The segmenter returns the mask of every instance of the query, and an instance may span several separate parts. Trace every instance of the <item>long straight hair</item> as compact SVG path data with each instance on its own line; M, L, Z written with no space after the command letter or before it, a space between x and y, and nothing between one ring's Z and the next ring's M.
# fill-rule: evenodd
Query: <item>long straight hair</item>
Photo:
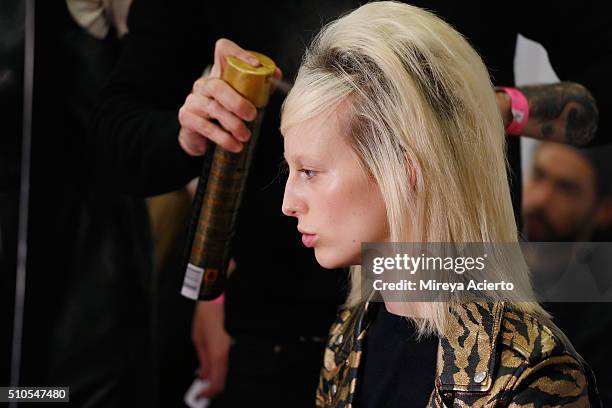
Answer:
M517 234L506 171L505 138L502 120L487 69L478 55L465 39L449 25L428 11L407 4L386 1L366 4L324 27L306 52L294 85L282 107L281 131L334 109L342 109L346 141L356 153L365 172L377 182L386 206L390 242L517 243ZM513 264L506 256L493 257L487 280L496 282L511 276L515 290L508 292L485 292L488 300L510 302L513 307L548 320L548 316L535 300L526 266ZM455 292L440 301L420 305L422 318L416 322L421 333L443 333L450 305L467 301L464 294ZM360 267L354 265L351 269L352 283L346 305L353 306L365 300L360 289Z

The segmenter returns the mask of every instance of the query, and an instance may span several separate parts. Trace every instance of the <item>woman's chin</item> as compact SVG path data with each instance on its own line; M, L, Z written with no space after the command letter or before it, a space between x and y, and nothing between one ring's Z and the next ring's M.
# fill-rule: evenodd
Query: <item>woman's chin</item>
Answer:
M325 253L325 251L315 249L315 257L320 266L326 269L334 269L348 267L354 264L347 259L342 259L337 256L333 256L332 254Z

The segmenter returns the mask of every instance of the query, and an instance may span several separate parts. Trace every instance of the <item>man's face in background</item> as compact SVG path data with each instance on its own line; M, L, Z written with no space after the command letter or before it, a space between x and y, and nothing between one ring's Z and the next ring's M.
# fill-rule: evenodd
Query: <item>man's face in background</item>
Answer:
M572 147L560 144L547 142L536 148L532 165L523 189L523 206L522 210L526 237L529 241L536 241L565 242L589 239L598 203L596 173L590 162L580 153Z

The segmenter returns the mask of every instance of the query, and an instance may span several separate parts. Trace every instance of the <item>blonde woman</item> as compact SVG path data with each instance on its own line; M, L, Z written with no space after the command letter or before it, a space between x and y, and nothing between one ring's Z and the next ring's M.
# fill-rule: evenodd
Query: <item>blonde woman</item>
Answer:
M506 176L503 126L487 71L480 58L461 35L431 13L408 5L391 2L377 2L363 6L325 27L307 52L293 87L283 106L281 126L289 171L282 211L296 219L305 245L313 248L317 261L326 268L352 266L352 292L331 330L316 398L318 407L483 406L598 406L598 398L591 372L534 299L526 269L498 262L491 270L513 275L514 292L485 292L487 301L475 301L457 293L438 303L367 302L360 289L361 242L517 242L517 233Z

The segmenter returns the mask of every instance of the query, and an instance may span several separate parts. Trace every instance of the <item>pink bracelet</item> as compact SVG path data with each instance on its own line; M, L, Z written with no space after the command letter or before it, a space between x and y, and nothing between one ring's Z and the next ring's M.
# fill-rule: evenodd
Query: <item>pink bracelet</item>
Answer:
M506 129L506 133L510 135L521 135L521 134L527 123L529 118L529 107L527 99L523 93L516 88L506 87L496 87L496 91L502 91L509 95L511 100L511 110L513 119L510 125Z
M224 302L224 294L221 294L220 296L210 301L208 301L212 304L223 304Z

